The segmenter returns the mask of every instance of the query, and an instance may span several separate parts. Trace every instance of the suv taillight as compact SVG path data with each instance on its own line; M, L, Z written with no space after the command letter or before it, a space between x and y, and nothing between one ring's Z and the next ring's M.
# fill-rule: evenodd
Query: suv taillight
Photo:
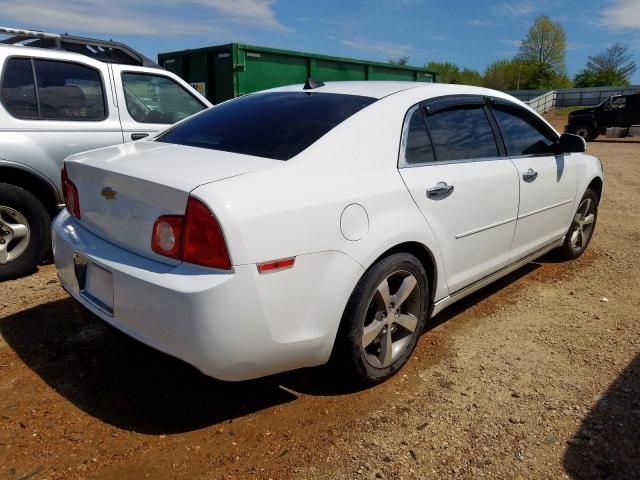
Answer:
M187 204L185 215L169 215L159 217L154 224L151 243L152 250L161 255L200 265L227 270L231 268L231 264L225 240L220 226L217 220L210 210L200 201L193 197L189 197Z
M61 173L61 180L64 200L67 209L75 218L81 219L79 198L77 189L74 183L69 179L66 168L64 164Z

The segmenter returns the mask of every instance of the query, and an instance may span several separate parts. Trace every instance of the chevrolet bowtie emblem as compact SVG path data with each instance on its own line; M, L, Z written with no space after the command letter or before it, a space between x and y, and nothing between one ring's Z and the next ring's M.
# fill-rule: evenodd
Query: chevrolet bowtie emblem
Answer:
M110 187L109 186L105 186L101 191L101 195L107 200L112 200L116 199L117 195L117 192Z

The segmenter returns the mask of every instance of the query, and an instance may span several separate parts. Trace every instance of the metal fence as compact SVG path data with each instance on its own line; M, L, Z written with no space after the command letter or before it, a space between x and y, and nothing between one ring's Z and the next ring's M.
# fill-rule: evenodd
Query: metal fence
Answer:
M552 109L552 108L556 106L556 101L557 91L551 91L544 94L526 101L528 105L539 113L545 113Z
M587 106L596 105L600 103L610 96L614 95L631 94L640 91L640 85L632 85L634 86L616 87L597 87L581 88L559 89L555 91L556 96L555 105L559 107L572 106ZM505 92L523 101L528 102L533 100L550 92L547 90L521 90L517 91L511 91Z

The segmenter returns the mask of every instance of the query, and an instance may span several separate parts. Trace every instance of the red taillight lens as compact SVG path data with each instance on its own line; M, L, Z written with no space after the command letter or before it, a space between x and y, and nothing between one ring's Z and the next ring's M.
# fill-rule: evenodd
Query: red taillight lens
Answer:
M220 225L210 210L200 201L190 196L187 203L185 215L169 215L159 217L154 224L151 243L152 250L161 255L199 265L228 270L231 266L229 255Z
M182 250L182 257L184 261L201 265L228 270L232 267L227 248L221 228L217 220L209 209L201 202L193 197L189 197L186 208Z
M154 223L151 246L153 251L165 256L177 259L181 259L181 252L183 216L171 215L159 217Z
M81 219L79 198L77 189L74 183L69 179L66 168L64 164L61 173L61 180L64 200L67 209L75 218Z

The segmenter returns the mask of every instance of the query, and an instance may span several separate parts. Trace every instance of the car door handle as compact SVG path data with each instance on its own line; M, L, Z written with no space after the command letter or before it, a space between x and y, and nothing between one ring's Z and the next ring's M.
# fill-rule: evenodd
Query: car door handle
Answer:
M538 172L534 171L534 170L530 168L525 172L524 172L522 177L525 182L533 182L537 177L538 176Z
M443 198L449 195L454 191L454 185L449 185L445 182L438 182L435 186L427 189L426 193L427 197L432 198Z
M132 133L131 135L131 139L134 141L139 140L143 138L147 137L150 135L147 133Z

